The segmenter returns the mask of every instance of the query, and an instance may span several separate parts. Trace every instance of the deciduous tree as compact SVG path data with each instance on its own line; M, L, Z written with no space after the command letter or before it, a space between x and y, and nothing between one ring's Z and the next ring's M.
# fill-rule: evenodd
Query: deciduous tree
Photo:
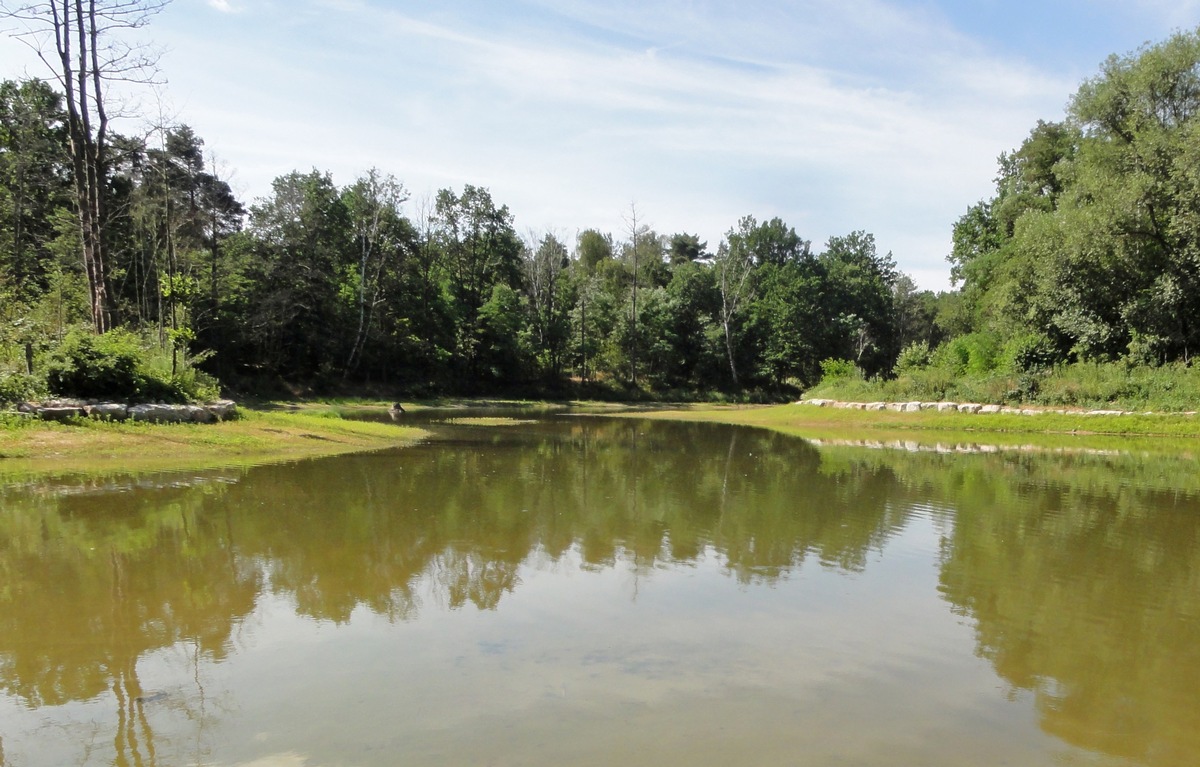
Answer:
M88 280L93 324L98 333L111 328L114 320L105 237L110 115L107 100L107 87L112 80L145 81L152 77L155 58L145 47L132 46L121 39L124 32L143 27L169 0L47 0L43 2L0 2L0 13L21 25L15 35L30 45L49 70L65 96L68 142L79 222L83 266Z

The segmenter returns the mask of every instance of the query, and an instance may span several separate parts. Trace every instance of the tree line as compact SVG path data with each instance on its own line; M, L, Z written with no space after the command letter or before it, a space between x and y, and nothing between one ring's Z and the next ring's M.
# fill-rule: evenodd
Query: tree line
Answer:
M969 208L953 227L952 275L962 285L944 323L956 334L973 333L991 347L1010 343L1029 366L1088 360L1157 365L1190 361L1200 346L1200 116L1200 33L1179 32L1160 44L1148 45L1129 55L1109 57L1096 76L1084 82L1070 100L1064 121L1039 121L1018 149L1000 156L994 196Z
M830 238L819 250L779 218L742 217L713 248L689 232L656 233L632 204L620 232L517 230L512 213L484 188L468 185L415 200L395 176L373 168L342 187L324 170L294 171L276 179L268 195L249 204L239 200L205 154L204 141L186 125L161 125L138 137L111 132L102 103L100 59L63 57L56 85L35 79L0 83L0 357L12 391L18 373L37 380L39 366L78 326L142 334L168 359L171 377L196 368L244 387L292 385L326 390L371 388L399 392L567 391L572 385L607 392L709 393L730 392L790 393L814 384L831 371L881 378L951 360L959 374L1007 367L1026 373L1078 361L1124 361L1130 364L1189 363L1200 338L1200 144L1195 116L1200 105L1200 34L1183 32L1127 56L1114 56L1074 94L1063 121L1039 122L1019 148L1000 157L994 196L971 206L953 226L952 292L920 291L866 230ZM132 8L154 13L163 3L93 5L114 14ZM89 16L51 20L87 32ZM91 29L110 30L131 19L113 15Z
M691 233L660 234L647 227L635 205L630 207L625 232L518 232L511 212L483 188L469 185L414 202L396 177L373 169L343 187L319 169L277 177L269 195L249 205L239 201L205 156L204 141L186 126L167 126L140 137L109 135L105 167L103 291L90 288L76 213L62 96L44 82L31 80L0 85L0 292L10 358L36 357L77 324L122 326L148 332L181 363L194 360L219 377L246 382L280 381L329 387L364 385L443 391L474 391L521 387L553 390L572 380L663 391L776 390L813 383L825 358L849 358L871 373L886 373L903 343L934 333L930 293L921 293L865 231L829 239L821 253L779 219L740 219L714 250Z

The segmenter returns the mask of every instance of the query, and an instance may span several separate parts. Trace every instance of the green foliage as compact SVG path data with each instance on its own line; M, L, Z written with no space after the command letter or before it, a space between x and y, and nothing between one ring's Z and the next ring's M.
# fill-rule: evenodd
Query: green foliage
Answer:
M342 189L322 170L284 174L247 217L245 209L204 163L204 142L184 125L164 129L147 140L114 136L104 223L114 313L135 328L154 328L160 346L140 363L153 379L191 393L216 387L195 366L245 386L285 390L468 391L533 386L558 393L574 385L649 388L648 397L670 392L778 392L824 380L821 359L851 360L863 373L854 386L1007 401L1141 396L1115 385L1047 393L1048 371L1067 360L1159 366L1190 359L1200 340L1200 32L1188 32L1109 61L1074 95L1065 121L1037 123L1018 148L1001 156L994 196L969 207L953 226L952 277L963 288L945 294L920 291L865 230L830 238L820 255L785 221L743 216L711 253L695 234L658 235L634 217L625 243L592 228L569 239L549 233L518 239L511 213L482 187L442 190L410 219L402 208L408 197L401 182L374 169ZM25 348L39 358L91 312L63 134L60 98L44 84L28 82L0 86L0 359L6 370L24 370ZM121 352L87 359L58 355L54 385L67 388L137 384ZM216 350L208 360L194 349Z
M97 336L80 328L70 332L59 347L52 352L48 363L46 377L50 391L59 396L110 398L134 400L141 396L144 379L138 372L141 350L135 339L126 332L118 332Z
M1045 334L1029 333L1009 339L1004 345L1000 355L1000 367L1016 373L1039 373L1048 370L1060 361L1060 357L1051 340Z
M164 367L163 355L156 357L136 335L126 330L113 330L100 336L79 327L69 332L61 344L50 352L46 365L46 386L52 394L68 397L106 399L131 402L144 401L184 402L191 399L212 397L216 392L213 380L194 369L173 377Z
M895 364L894 371L897 375L916 370L923 369L929 366L933 358L932 352L928 343L923 341L915 341L902 349Z
M1027 372L999 368L983 374L957 373L935 362L925 369L909 369L890 380L873 379L831 378L805 393L807 397L839 399L850 401L949 401L1137 411L1174 412L1197 410L1200 403L1200 370L1181 363L1154 367L1129 365L1123 362L1061 364L1037 371Z
M1083 83L1071 101L1067 122L1039 122L1018 150L1001 156L995 197L971 207L954 227L953 278L963 282L962 293L970 330L996 334L1006 341L1040 334L1047 339L1025 349L1024 361L1009 359L1022 369L1042 368L1069 355L1098 362L1120 359L1151 365L1187 359L1200 342L1200 213L1200 32L1182 32L1125 56L1110 56L1096 76Z
M573 379L620 393L636 380L640 396L719 391L739 398L811 383L819 378L821 358L851 358L874 374L885 371L902 343L935 339L934 299L899 280L890 257L878 255L872 235L860 231L832 240L821 257L783 220L743 217L714 250L692 233L661 236L634 219L625 243L594 229L584 229L571 241L549 233L520 241L510 211L479 186L442 190L410 220L402 208L408 197L400 181L373 169L344 188L319 169L277 177L269 194L248 211L205 163L204 141L183 125L165 127L146 138L111 137L113 150L102 184L110 192L103 229L113 315L156 334L137 370L123 350L99 351L76 339L55 357L54 381L58 389L131 391L153 379L192 392L216 386L196 366L245 388L278 392L347 390L468 392L530 386L561 392ZM39 359L74 325L94 317L81 262L80 226L73 205L58 96L39 82L0 87L0 323L20 323L25 338L0 337L0 344L31 344ZM22 360L6 350L4 364L15 371Z
M997 338L987 333L972 333L951 339L938 348L933 355L933 365L957 375L970 374L980 375L988 373L996 367L998 350Z
M5 374L0 372L0 404L12 404L36 399L46 393L44 381L38 377L20 373Z
M1178 363L1156 367L1131 367L1121 362L1107 363L1083 363L1057 368L1053 375L1042 380L1038 400L1046 404L1058 404L1100 408L1113 406L1128 410L1187 411L1196 410L1200 400L1200 370Z
M850 380L859 380L863 378L861 370L856 366L854 362L849 360L828 358L820 363L822 374L821 382L825 384Z

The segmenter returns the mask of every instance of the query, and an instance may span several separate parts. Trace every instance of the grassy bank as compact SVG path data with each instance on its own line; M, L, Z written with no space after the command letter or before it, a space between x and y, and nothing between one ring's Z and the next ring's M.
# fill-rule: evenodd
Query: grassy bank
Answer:
M23 421L11 416L0 422L0 482L50 475L80 472L99 473L169 470L197 470L211 467L271 463L393 447L410 443L424 435L419 429L402 427L387 423L345 420L333 413L310 409L300 412L243 411L240 419L212 425L180 424L113 423L83 420L68 424Z
M838 440L856 437L881 441L898 440L925 442L985 442L991 444L1034 444L1047 447L1083 446L1100 449L1134 449L1166 442L1178 447L1178 440L1200 439L1200 417L1178 414L1099 416L1048 413L1036 415L942 413L929 411L911 413L846 410L794 404L790 405L755 407L690 406L669 410L636 413L637 417L757 426L816 439Z
M1158 366L1131 366L1122 362L1066 364L1035 372L1017 372L1010 369L993 369L977 372L944 364L900 371L893 379L865 379L850 365L840 366L804 395L810 399L818 398L864 402L946 401L1093 409L1114 409L1139 412L1186 412L1200 409L1200 367L1177 364Z

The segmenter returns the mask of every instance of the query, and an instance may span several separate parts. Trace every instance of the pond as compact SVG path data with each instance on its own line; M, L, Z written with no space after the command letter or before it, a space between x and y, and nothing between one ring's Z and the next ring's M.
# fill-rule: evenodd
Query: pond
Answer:
M1200 475L1191 456L1118 455L1080 451L909 451L824 444L748 428L560 415L513 421L433 415L431 439L411 448L280 465L193 474L66 478L0 489L0 765L189 765L257 767L412 765L1163 765L1200 765Z

